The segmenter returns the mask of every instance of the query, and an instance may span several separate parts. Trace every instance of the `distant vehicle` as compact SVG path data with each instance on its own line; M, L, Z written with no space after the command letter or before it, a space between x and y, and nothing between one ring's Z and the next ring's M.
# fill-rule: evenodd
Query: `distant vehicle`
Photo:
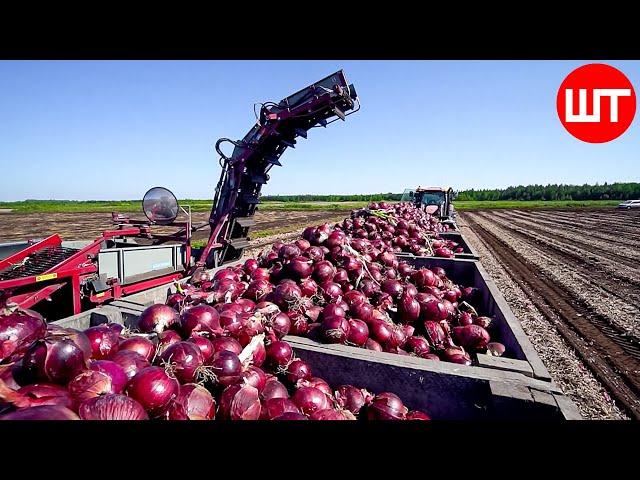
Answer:
M618 206L619 209L625 209L640 208L640 200L627 200L627 201L620 203Z

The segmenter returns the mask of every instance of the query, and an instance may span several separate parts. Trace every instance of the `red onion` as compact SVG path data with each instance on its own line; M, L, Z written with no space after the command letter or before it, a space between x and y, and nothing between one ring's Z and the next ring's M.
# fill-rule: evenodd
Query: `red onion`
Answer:
M338 387L335 393L336 403L342 408L347 410L356 415L359 413L363 406L371 401L373 397L370 393L363 389L359 389L351 385L343 385Z
M299 239L294 242L296 246L300 249L301 252L304 252L308 250L311 246L310 242L304 239Z
M336 299L341 296L343 292L341 287L338 283L332 282L328 282L322 283L319 286L325 300L325 301L329 302Z
M80 418L84 420L148 420L148 416L141 404L129 396L118 394L110 394L102 396L96 397L89 399L80 405L79 412Z
M270 327L279 339L283 338L285 336L289 333L291 326L291 321L289 317L286 313L282 312L277 314L270 323Z
M222 337L211 340L211 342L215 354L221 351L229 351L239 356L242 351L242 345L236 340L230 337Z
M291 315L291 312L289 315L292 321L291 323L291 327L289 331L289 335L297 335L302 336L306 334L309 329L308 322L304 315L300 314Z
M325 393L318 389L313 387L301 387L296 391L292 397L293 402L305 415L310 415L317 411L326 409L331 407L328 397Z
M122 367L128 379L130 380L140 371L150 366L150 363L144 357L137 353L129 350L120 350L110 357L110 360L116 363Z
M285 279L278 284L273 292L274 303L275 303L281 308L287 308L292 303L300 299L302 294L300 288L291 280Z
M264 268L258 268L251 273L251 279L252 281L263 280L269 280L270 276L268 269Z
M424 357L425 355L430 353L430 349L429 344L425 338L420 336L409 336L406 342L405 347L408 351L414 354L419 357Z
M449 315L449 312L443 302L436 299L433 299L426 302L421 305L421 312L423 313L423 317L427 320L437 321L446 319Z
M215 352L212 342L208 339L199 335L195 335L186 340L191 343L192 343L198 347L202 356L203 362L207 362L211 358Z
M279 381L275 377L267 379L264 387L260 393L263 400L267 401L267 400L275 398L289 398L289 394L285 386Z
M425 413L420 411L414 410L415 411L410 411L406 416L406 420L413 420L428 421L432 419Z
M204 362L202 354L200 350L195 344L186 341L182 341L168 347L160 356L163 364L180 383L193 383Z
M100 372L110 377L112 388L112 393L118 394L123 392L124 389L128 380L125 370L116 362L109 360L99 360L90 362L89 369L91 370Z
M195 285L202 284L200 283L212 281L213 277L210 271L208 271L201 267L198 267L193 273L190 279L190 282Z
M300 413L292 412L286 412L281 415L277 417L276 417L272 419L277 421L281 420L308 420L310 419L306 416Z
M472 315L468 312L461 312L458 318L458 322L460 326L464 326L473 324L473 319Z
M226 388L223 392L220 399L219 412L221 418L228 420L258 420L260 417L261 407L258 390L250 385L232 385Z
M349 334L350 328L349 322L344 317L336 316L325 317L322 322L321 327L323 338L330 343L339 343L344 344L347 340Z
M158 335L158 343L157 348L156 355L160 355L164 351L170 346L183 340L176 331L172 330L166 330L159 334Z
M179 385L176 379L170 377L164 369L159 367L151 366L141 370L131 379L126 388L127 395L138 401L146 411L152 414L157 414L162 412L178 394L179 389Z
M287 398L271 398L262 403L261 419L266 420L272 420L286 413L300 413L300 411L293 401Z
M92 352L92 358L97 359L107 358L118 350L119 342L119 336L116 332L105 325L100 325L83 330L85 334L88 337L91 344Z
M214 282L221 282L227 280L233 281L235 282L239 281L239 277L237 273L231 268L227 267L219 270L215 273L213 278Z
M312 376L311 367L305 362L301 360L297 359L288 364L286 376L287 380L293 384L302 379L310 379Z
M475 324L473 325L469 325L462 327L454 327L452 332L453 338L456 342L458 344L469 350L476 351L485 349L490 340L490 336L486 330L480 326Z
M178 312L169 306L162 304L154 304L144 310L139 317L138 327L142 333L149 333L153 332L160 333L169 328L180 324Z
M306 297L310 297L314 295L318 291L318 286L314 280L310 278L306 278L300 282L300 287L302 295Z
M179 310L185 301L186 298L184 294L179 293L175 293L168 296L166 301L166 305L177 310Z
M227 386L238 382L242 376L242 365L238 357L235 353L225 350L215 353L210 363L210 369L216 378L216 382L224 386Z
M377 319L372 319L369 324L369 329L371 338L380 343L386 343L391 338L392 332L392 324L383 320Z
M416 271L411 275L413 282L421 289L432 286L436 285L436 275L429 269L424 268Z
M312 261L306 257L301 256L297 256L290 260L287 266L287 270L292 277L298 280L308 278L312 273L314 269Z
M470 366L472 365L471 359L467 353L462 349L458 347L449 347L444 350L440 353L442 360L449 362Z
M13 356L18 357L25 353L33 342L44 338L47 332L47 328L46 323L40 315L34 312L21 310L17 310L7 315L0 315L0 362Z
M403 287L401 283L397 280L391 279L387 279L382 282L381 287L382 292L386 293L396 299L399 298L403 291Z
M250 282L246 290L243 295L247 298L257 301L262 301L267 295L273 291L273 286L268 280L264 279L257 279Z
M268 365L272 368L285 370L292 361L293 359L293 351L290 345L283 341L276 341L271 343L266 347L267 361Z
M308 387L312 387L317 389L323 392L329 398L333 398L333 392L331 388L326 381L321 378L317 377L313 377L308 380L300 380L297 386L300 387L304 386Z
M417 300L406 291L401 295L401 296L398 302L397 311L398 309L398 316L401 322L407 323L411 323L416 321L420 314L420 305Z
M484 316L478 316L473 319L473 324L482 327L482 328L487 329L491 326L492 320L491 318Z
M300 256L301 252L299 247L294 244L287 244L282 246L279 250L278 254L280 258L287 259L291 259L295 257Z
M73 398L80 403L92 398L108 394L113 394L117 393L114 387L110 376L100 371L85 370L72 379L68 385L68 389Z
M220 323L220 317L218 311L214 308L205 304L199 304L185 309L180 316L180 321L182 334L186 338L190 337L195 332L208 334L214 336L222 335L222 327Z
M150 361L154 358L156 351L156 347L152 341L145 337L138 336L134 336L124 340L120 342L119 346L119 350L128 350L133 351L143 356L146 360Z
M336 273L336 269L332 263L326 260L321 260L316 263L314 267L313 274L313 278L320 284L332 281L332 280Z
M167 418L170 420L212 420L215 418L216 404L211 394L202 386L195 384L187 384L179 386L179 393L169 406L167 410Z
M345 317L346 313L345 309L337 303L329 303L322 311L322 318L332 317L334 316Z
M354 345L361 347L365 345L368 339L369 334L369 330L367 324L361 320L357 319L349 319L349 331L347 337L347 342Z
M27 377L37 381L54 383L63 385L67 383L86 367L85 355L81 348L70 339L63 337L50 337L43 340L38 340L32 344L25 354L22 361L22 369Z
M436 349L440 349L444 348L444 344L446 336L442 327L439 322L431 321L425 321L424 325L426 333L426 338L428 339L431 346Z
M376 341L370 338L368 338L365 344L365 348L371 350L381 352L383 351L382 346Z
M504 345L502 343L496 342L489 342L487 345L487 354L494 356L500 356L504 355L506 349Z
M244 382L256 388L260 392L262 392L266 385L267 380L266 375L263 370L253 365L249 365L242 373L242 377Z
M402 347L406 341L406 336L404 330L401 326L395 324L391 326L391 335L387 341L386 346L393 348Z
M72 411L64 406L54 405L48 405L44 406L37 406L23 409L1 416L0 420L79 420L80 418Z
M364 302L359 304L351 306L349 311L353 317L363 320L364 322L368 322L372 318L373 312L373 306L367 302Z
M408 411L399 397L392 393L384 392L375 396L367 408L367 418L370 420L404 420Z
M258 261L254 259L247 259L244 264L243 267L244 272L248 275L255 271L259 266Z

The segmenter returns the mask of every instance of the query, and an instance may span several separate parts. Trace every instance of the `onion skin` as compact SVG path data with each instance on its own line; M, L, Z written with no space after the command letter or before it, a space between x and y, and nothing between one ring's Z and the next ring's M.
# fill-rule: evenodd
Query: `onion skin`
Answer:
M8 315L0 315L0 362L8 358L23 355L33 342L44 338L47 332L47 327L46 323L42 317L34 312L17 310Z
M260 393L261 398L265 401L276 398L289 398L288 392L285 386L275 378L271 378L266 380L265 386Z
M30 407L37 406L56 405L63 406L75 411L76 402L67 389L61 386L53 384L31 384L18 389L16 393L24 399Z
M62 406L45 405L47 406L37 406L23 409L1 416L0 420L81 420L72 410Z
M253 365L249 365L242 373L242 378L244 382L254 387L261 393L264 389L266 385L267 379L266 375L262 369Z
M297 382L302 379L308 380L312 377L312 373L311 368L307 363L301 360L297 359L290 363L290 364L287 368L287 379L291 384L295 384Z
M167 411L167 418L170 420L214 420L216 411L216 403L209 391L200 385L194 384L186 384L180 386L178 395L171 403Z
M336 389L335 394L336 402L340 407L349 411L356 416L364 406L372 400L373 396L365 390L357 388L351 385L342 385Z
M139 402L128 396L119 394L112 394L92 398L81 404L78 412L81 419L86 420L148 420L149 418L147 413Z
M258 390L250 385L231 385L225 389L221 396L219 410L220 418L224 420L259 420L261 412L261 405Z

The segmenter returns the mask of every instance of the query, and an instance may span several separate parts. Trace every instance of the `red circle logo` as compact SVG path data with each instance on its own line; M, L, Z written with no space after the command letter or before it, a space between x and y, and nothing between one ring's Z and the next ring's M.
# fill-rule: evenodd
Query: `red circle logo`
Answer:
M603 143L608 142L622 135L628 128L632 122L636 109L636 98L634 89L628 78L619 70L609 65L603 64L589 64L580 67L571 72L564 80L560 86L557 96L557 111L562 124L569 133L580 140L591 143Z

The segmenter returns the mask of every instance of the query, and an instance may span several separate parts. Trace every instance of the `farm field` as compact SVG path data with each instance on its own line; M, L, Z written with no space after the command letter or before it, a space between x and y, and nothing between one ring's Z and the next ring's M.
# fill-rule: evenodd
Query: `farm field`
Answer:
M590 209L569 211L539 210L502 210L467 212L461 213L461 219L477 237L483 248L492 254L525 296L520 301L529 303L531 309L540 314L542 322L553 330L548 336L559 335L588 369L606 389L609 395L633 418L640 419L640 212ZM547 348L545 334L537 332L540 348ZM505 294L511 303L514 299Z

